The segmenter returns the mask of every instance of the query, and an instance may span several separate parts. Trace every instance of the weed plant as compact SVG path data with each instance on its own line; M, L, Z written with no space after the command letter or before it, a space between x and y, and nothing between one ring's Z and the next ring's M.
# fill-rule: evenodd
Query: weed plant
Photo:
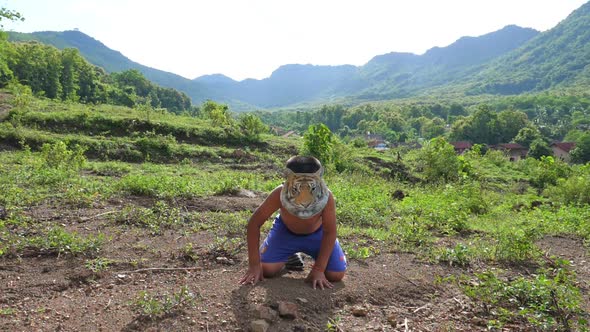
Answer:
M54 254L59 256L63 254L93 256L98 253L105 240L104 235L100 234L96 236L81 237L76 233L69 232L60 227L53 227L44 234L28 238L22 238L17 246L19 251L25 249L37 251L42 254Z
M536 274L529 278L521 277L511 280L504 280L495 272L491 270L476 274L476 282L462 282L460 285L465 294L480 304L484 313L492 318L488 323L491 328L501 328L504 324L514 321L524 321L536 328L543 330L559 330L568 331L575 330L588 331L588 318L582 307L582 300L580 291L576 286L576 275L570 270L568 262L558 260L556 266L542 269Z
M97 258L91 260L87 260L85 263L85 267L95 273L97 273L105 271L114 263L114 261L110 259L101 257L97 257Z
M152 235L156 235L161 234L162 228L170 228L183 222L183 218L179 209L174 207L170 207L165 201L157 201L152 208L146 208L134 206L125 207L115 218L116 222L129 225L133 225L147 228Z
M156 319L165 317L173 314L179 311L192 308L196 305L197 296L189 290L188 286L183 286L178 292L174 292L171 294L166 293L161 295L157 295L151 294L146 291L141 291L138 295L135 300L130 303L131 308L138 314L151 319Z

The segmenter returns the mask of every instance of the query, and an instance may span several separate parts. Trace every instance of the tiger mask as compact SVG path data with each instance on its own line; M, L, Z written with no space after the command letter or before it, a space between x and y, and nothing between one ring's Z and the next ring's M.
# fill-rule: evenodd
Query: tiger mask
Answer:
M308 157L298 157L305 161L311 160L315 165L316 171L312 173L310 172L296 172L292 169L288 167L285 171L286 180L281 191L280 199L283 207L290 213L302 219L307 219L321 212L326 205L329 197L329 191L322 177L323 173L323 168L317 159ZM295 167L296 171L299 168Z

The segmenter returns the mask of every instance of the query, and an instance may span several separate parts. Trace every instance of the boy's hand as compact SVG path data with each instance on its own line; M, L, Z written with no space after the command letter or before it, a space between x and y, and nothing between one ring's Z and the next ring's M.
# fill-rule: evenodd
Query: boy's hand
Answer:
M262 281L264 280L262 267L259 263L258 265L253 267L251 265L245 275L240 279L240 285L249 284L255 285L258 281Z
M333 288L333 286L326 278L324 273L320 271L312 270L309 274L306 279L306 282L312 283L311 284L314 289L317 287L323 290L325 288L329 288L329 289Z

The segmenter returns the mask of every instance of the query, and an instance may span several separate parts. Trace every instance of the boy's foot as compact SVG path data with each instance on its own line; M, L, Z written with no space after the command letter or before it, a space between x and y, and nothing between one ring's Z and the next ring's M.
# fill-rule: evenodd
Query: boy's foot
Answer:
M304 259L301 253L295 253L295 254L289 257L287 263L286 261L285 267L287 270L294 271L302 271L304 267Z

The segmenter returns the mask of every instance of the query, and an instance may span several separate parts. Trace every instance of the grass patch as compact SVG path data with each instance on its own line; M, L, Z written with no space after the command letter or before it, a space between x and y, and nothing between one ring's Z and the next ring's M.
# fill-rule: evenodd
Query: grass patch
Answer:
M133 311L140 315L150 319L157 319L172 315L182 310L193 308L196 304L197 295L190 291L187 286L183 286L180 290L171 294L166 293L161 295L151 294L146 291L141 291L137 296L130 304Z
M17 247L19 251L27 250L36 252L40 254L49 255L55 255L59 256L65 254L91 256L96 255L99 251L104 242L104 235L100 234L96 236L83 237L74 232L69 232L60 227L54 227L42 235L22 239Z
M582 299L580 291L576 286L576 276L569 268L569 264L565 261L557 261L556 266L540 269L537 274L530 277L520 277L510 280L505 280L492 270L477 273L475 281L461 281L459 284L464 293L481 305L481 309L485 315L491 318L488 322L489 328L500 328L507 323L523 321L542 330L561 330L565 331L578 330L587 330L588 318L582 307Z

